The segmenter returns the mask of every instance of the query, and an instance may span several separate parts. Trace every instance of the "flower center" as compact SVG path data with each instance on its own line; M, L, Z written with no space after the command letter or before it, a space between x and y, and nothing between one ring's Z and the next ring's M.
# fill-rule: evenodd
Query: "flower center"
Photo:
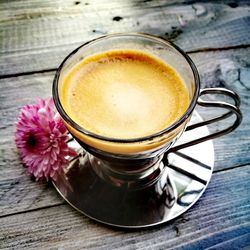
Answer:
M28 138L27 143L29 146L35 146L37 141L34 135L30 134Z

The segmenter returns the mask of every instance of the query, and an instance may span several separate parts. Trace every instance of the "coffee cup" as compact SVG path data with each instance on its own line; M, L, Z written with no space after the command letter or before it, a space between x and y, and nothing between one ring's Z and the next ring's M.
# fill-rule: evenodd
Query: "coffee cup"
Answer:
M71 134L84 149L87 153L89 162L97 174L102 178L117 186L121 186L128 182L138 188L147 180L151 182L155 173L161 171L160 167L162 159L166 153L176 151L229 133L239 126L242 119L240 108L240 100L237 94L231 90L223 88L211 88L201 89L199 75L196 67L188 55L178 47L172 43L162 38L146 34L134 33L124 33L104 36L93 40L82 45L69 54L64 60L58 69L55 76L53 86L53 96L56 107ZM151 55L170 65L182 78L189 97L187 108L173 123L151 134L134 138L114 138L94 132L84 127L76 121L66 109L62 100L62 90L64 80L76 65L86 58L92 55L109 51L132 50L130 49ZM188 131L220 121L229 117L234 115L235 119L230 126L210 134L189 141L175 146L176 141L178 140L184 131ZM225 109L227 112L222 115L187 126L194 110L197 105L209 108L220 109ZM203 100L202 97L207 95L223 95L232 99L235 104L219 101L211 101ZM82 111L84 114L84 107L80 107Z

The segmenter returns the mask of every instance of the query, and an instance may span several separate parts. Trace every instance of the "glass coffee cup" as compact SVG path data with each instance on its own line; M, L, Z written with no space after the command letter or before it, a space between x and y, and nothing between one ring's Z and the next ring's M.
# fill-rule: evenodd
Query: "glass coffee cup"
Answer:
M237 94L230 90L222 88L212 88L200 89L200 81L198 72L194 64L187 54L171 42L167 41L162 38L146 34L132 33L118 34L104 36L86 43L81 46L68 55L64 60L57 71L54 81L53 88L53 96L56 107L73 137L86 151L86 159L96 175L106 183L112 187L117 188L123 188L131 190L140 190L155 184L159 179L167 164L162 164L162 159L170 152L176 151L226 134L231 132L240 124L242 117L239 107L240 105L240 100ZM177 71L184 81L190 97L190 101L187 109L178 120L162 130L150 135L138 138L124 139L111 138L94 133L76 123L65 110L61 101L61 91L63 79L74 66L88 56L98 53L115 50L123 50L130 49L142 51L159 58L171 66ZM235 119L230 126L219 131L214 132L175 146L176 141L179 139L184 131L190 131L227 118L235 115ZM188 126L190 120L196 105L212 108L226 109L226 113L214 118L196 123ZM200 98L206 95L225 95L233 100L234 104L220 101L206 101ZM95 218L95 215L89 216ZM97 217L97 220L103 220ZM111 221L110 224L116 224Z

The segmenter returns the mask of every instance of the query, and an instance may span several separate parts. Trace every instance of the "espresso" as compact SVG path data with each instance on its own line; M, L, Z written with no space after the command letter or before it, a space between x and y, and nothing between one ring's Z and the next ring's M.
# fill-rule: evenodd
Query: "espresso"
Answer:
M114 50L93 55L85 58L71 69L68 74L64 77L61 90L61 100L63 107L69 116L78 124L87 130L96 134L112 138L129 139L142 137L156 133L171 125L185 113L189 103L189 97L188 92L182 79L174 68L160 60L144 52L133 50Z

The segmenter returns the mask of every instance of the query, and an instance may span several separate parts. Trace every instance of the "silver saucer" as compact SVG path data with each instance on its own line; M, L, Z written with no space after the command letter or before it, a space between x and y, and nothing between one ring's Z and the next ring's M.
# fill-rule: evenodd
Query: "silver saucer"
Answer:
M214 148L211 140L174 152L165 155L161 163L164 166L160 176L154 184L135 190L120 188L112 185L99 177L90 165L88 152L87 154L75 140L68 143L79 152L79 156L71 160L68 166L65 170L53 184L62 197L72 206L79 211L89 217L99 222L113 226L124 228L139 228L152 226L167 222L182 214L190 208L198 200L205 190L210 180L212 174L214 163ZM176 145L186 142L198 137L209 134L207 127L205 126L200 128L183 133L183 134ZM203 119L194 111L190 124L201 121Z

